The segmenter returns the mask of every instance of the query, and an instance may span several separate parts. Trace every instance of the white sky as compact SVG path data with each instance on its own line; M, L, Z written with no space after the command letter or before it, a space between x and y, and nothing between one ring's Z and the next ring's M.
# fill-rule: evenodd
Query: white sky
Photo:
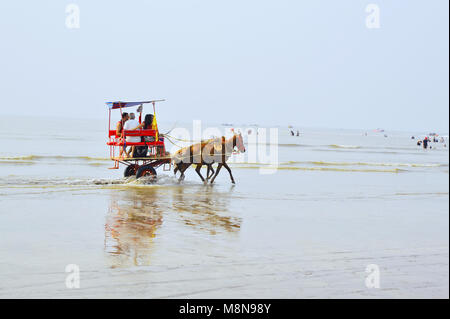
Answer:
M77 0L67 1L15 1L0 1L0 80L2 113L7 114L106 118L106 101L163 98L168 100L158 108L159 119L189 121L196 119L212 122L275 124L343 128L377 128L448 132L449 120L449 19L448 0L406 0L376 1L343 0L203 1L98 1ZM366 29L366 6L375 2L380 8L380 29ZM66 4L76 3L80 9L80 29L66 28Z

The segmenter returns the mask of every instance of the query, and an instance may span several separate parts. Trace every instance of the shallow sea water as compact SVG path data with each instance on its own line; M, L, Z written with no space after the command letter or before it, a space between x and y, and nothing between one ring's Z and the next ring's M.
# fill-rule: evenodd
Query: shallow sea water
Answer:
M185 181L180 184L170 171L158 170L158 181L154 184L145 179L122 178L123 170L110 170L103 122L91 120L29 119L13 127L4 118L0 124L0 140L3 147L0 153L0 298L69 298L115 297L120 298L406 298L449 298L449 210L448 149L441 143L432 143L433 150L422 150L410 137L421 132L393 132L377 133L372 131L313 129L304 128L300 137L289 136L287 128L279 128L278 169L273 174L266 163L247 159L247 154L232 158L231 167L237 184L232 186L227 171L222 171L213 186L203 184L193 170L189 170ZM65 271L67 264L77 264L80 270L80 289L67 289L65 282L68 275ZM380 270L380 288L366 288L366 266L376 263ZM161 123L160 131L168 131L173 125Z

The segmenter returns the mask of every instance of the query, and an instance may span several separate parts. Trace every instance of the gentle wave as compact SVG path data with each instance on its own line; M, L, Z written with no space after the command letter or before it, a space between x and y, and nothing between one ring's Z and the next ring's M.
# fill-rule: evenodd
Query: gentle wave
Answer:
M133 176L125 178L126 177L113 179L107 178L98 178L94 179L90 178L65 178L61 177L43 178L25 178L12 176L6 179L0 180L0 188L17 188L21 189L30 188L46 188L50 189L64 187L78 187L82 186L87 187L91 187L128 186L168 186L179 185L178 178L172 175L165 175L163 174L158 176L156 181L149 177L142 177L137 179ZM189 184L189 182L184 181L183 184Z
M362 148L361 146L353 145L342 145L336 144L333 144L329 145L325 145L331 148L344 149L358 149Z
M312 144L310 145L306 144L290 143L280 143L276 144L272 143L262 143L265 145L276 145L280 147L325 147L335 149L358 149L362 148L362 146L352 145L341 145L337 144L321 145L316 145ZM246 143L248 144L252 144L256 145L257 144L262 144L260 143Z
M25 155L23 156L2 156L1 155L0 160L5 161L24 161L43 160L47 160L45 159L52 160L61 160L74 159L90 161L108 161L111 159L107 158L98 157L82 156L67 156L57 155L53 156L49 155Z
M32 165L36 164L35 162L31 161L23 161L15 160L11 161L7 160L0 160L0 164L15 165Z
M313 167L281 166L234 166L233 164L232 168L243 169L260 169L283 170L291 170L296 171L294 170L309 171L324 171L347 172L368 172L377 173L375 172L382 173L395 173L406 172L407 170L402 169L398 168L388 169L360 169L344 168L322 167Z
M285 143L275 144L271 144L267 143L266 145L277 145L283 147L313 147L314 145L299 144L291 143Z
M395 193L396 196L417 196L430 195L447 196L450 194L447 192L436 192L432 193L428 192L424 192L422 193Z
M365 162L337 162L315 161L289 161L281 163L281 165L303 164L307 164L327 166L379 166L384 167L382 166L395 167L426 167L430 168L437 167L448 167L448 164L424 163L387 163Z

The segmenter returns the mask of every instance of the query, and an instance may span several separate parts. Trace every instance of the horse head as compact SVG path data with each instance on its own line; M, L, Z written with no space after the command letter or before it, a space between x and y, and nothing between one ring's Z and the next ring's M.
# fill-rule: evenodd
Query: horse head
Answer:
M242 153L246 151L244 144L243 139L241 132L239 132L239 134L234 133L234 141L233 146L238 148L237 149L237 150Z

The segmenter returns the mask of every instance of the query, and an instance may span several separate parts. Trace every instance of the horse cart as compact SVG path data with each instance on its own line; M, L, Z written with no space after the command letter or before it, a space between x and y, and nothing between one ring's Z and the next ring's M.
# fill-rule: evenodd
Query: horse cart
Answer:
M114 162L114 166L109 169L119 169L119 165L122 164L126 166L124 173L124 177L135 176L138 178L145 176L153 177L152 180L157 178L156 168L163 166L164 170L171 170L171 159L170 155L165 148L164 137L158 133L155 104L165 100L154 100L152 101L126 102L116 101L118 102L106 102L109 110L108 139L107 145L110 147L110 157ZM137 107L138 123L142 124L143 104L151 104L153 108L153 121L151 128L126 130L122 129L119 133L116 128L111 128L111 116L113 110L119 110L121 126L123 128L124 124L123 119L123 109L131 107ZM127 141L127 137L138 137L139 142L131 142ZM127 148L134 146L134 151L131 156L127 156Z

